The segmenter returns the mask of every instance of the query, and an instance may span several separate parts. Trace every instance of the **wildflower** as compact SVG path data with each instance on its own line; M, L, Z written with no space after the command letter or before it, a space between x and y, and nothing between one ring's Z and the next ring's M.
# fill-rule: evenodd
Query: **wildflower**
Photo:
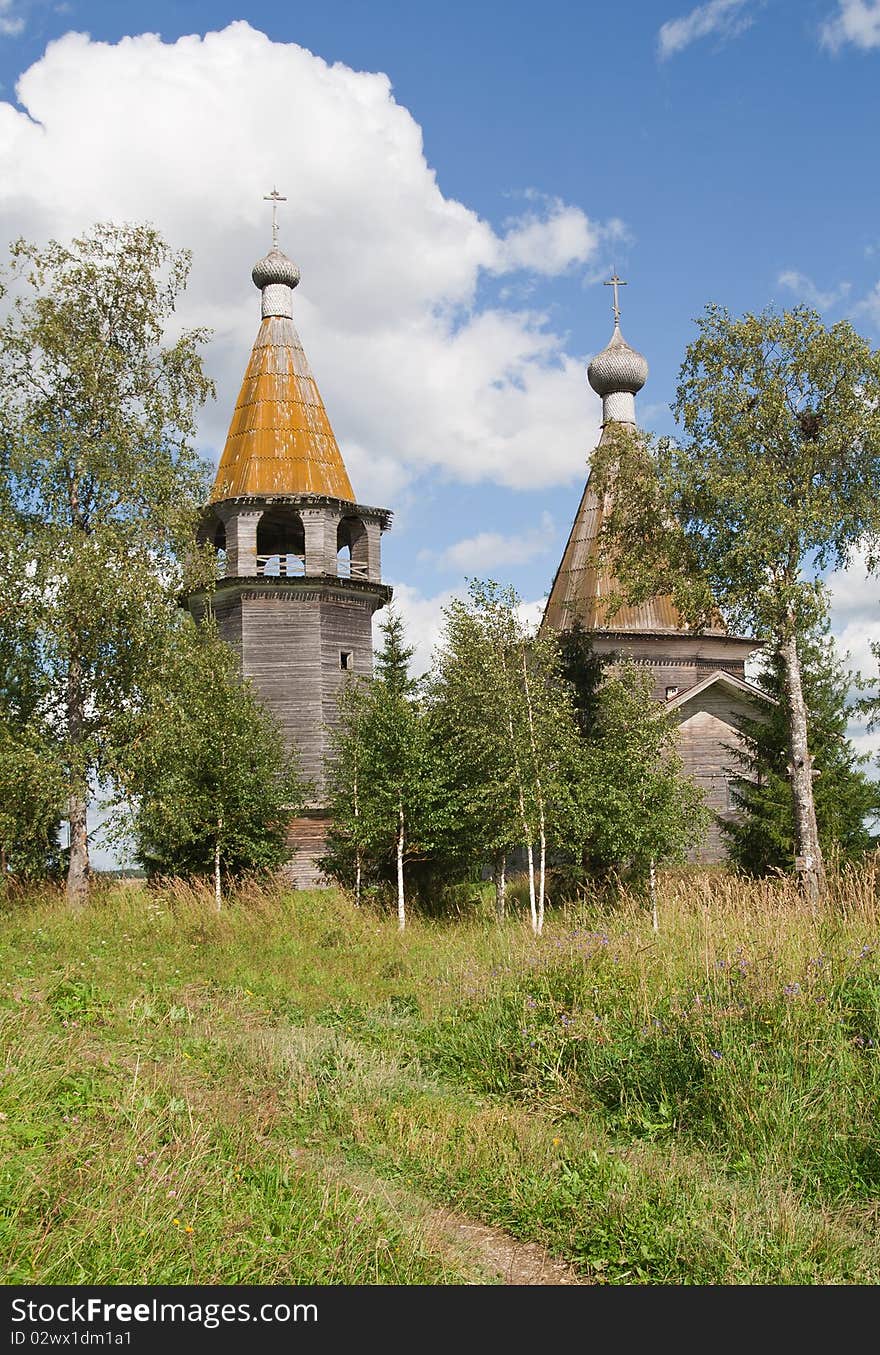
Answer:
M723 1056L721 1052L714 1049L710 1051L710 1053L712 1058L716 1060L721 1060Z
M172 1221L173 1226L178 1227L180 1227L180 1221L178 1218L174 1218Z
M194 1231L193 1225L187 1223L184 1228L184 1232L191 1235Z
M167 1190L167 1198L176 1198L176 1190L172 1189Z
M790 997L799 995L801 991L800 985L797 983L794 983L787 985L783 988L783 992L785 995Z
M555 1136L552 1140L552 1146L559 1146L561 1143L561 1138Z

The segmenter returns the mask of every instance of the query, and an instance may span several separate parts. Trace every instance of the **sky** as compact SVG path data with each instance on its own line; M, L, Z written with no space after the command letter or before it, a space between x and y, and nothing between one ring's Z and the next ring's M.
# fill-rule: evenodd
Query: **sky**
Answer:
M622 333L647 357L651 375L636 404L642 425L669 434L676 375L704 305L719 302L735 314L808 302L830 323L846 317L876 346L880 345L880 0L632 0L625 6L592 0L448 0L442 5L399 0L264 1L0 0L0 239L71 237L100 220L151 220L193 260L179 321L212 329L205 362L217 385L217 399L200 420L199 444L207 459L217 460L261 314L249 270L271 243L269 190L281 191L280 244L302 269L294 304L297 324L360 501L394 510L394 527L383 539L384 571L425 664L446 603L474 576L512 583L537 618L567 539L598 433L600 402L585 382L585 365L612 335L610 272L621 275ZM857 567L833 581L833 627L856 667L873 674L880 585Z

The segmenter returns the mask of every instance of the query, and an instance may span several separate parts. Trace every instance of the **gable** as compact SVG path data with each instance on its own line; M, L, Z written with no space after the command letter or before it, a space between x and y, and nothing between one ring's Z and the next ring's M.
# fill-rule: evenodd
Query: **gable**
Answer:
M680 725L691 719L699 710L706 712L732 729L740 728L744 720L761 719L764 712L777 703L759 688L718 670L706 679L681 694L668 703L667 708Z

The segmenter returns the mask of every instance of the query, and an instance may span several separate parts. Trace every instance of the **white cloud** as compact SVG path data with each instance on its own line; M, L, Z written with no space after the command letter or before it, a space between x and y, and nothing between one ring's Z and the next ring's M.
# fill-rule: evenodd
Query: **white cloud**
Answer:
M712 36L727 40L737 36L748 28L754 20L746 11L753 6L753 0L709 0L709 3L699 5L687 14L663 23L658 34L658 52L660 59L664 60L679 53L699 39Z
M595 253L600 239L600 229L590 221L581 209L568 205L557 198L544 201L545 217L528 213L509 222L507 234L500 240L495 271L506 272L515 269L526 269L545 275L557 275L573 265L586 263Z
M17 84L21 109L0 102L0 230L33 238L79 234L94 220L153 220L173 243L194 249L191 286L178 312L182 322L214 327L207 363L218 384L218 402L201 421L201 445L219 451L259 321L258 297L250 281L250 267L269 244L269 214L262 197L274 183L289 197L281 213L281 243L301 267L303 280L294 298L297 323L360 499L380 504L427 470L467 481L539 488L572 482L583 474L584 452L598 437L598 406L585 387L582 368L540 309L477 303L480 276L549 275L596 262L597 243L621 226L591 220L581 208L532 194L528 212L497 231L468 207L444 196L423 153L421 130L407 110L395 102L387 76L331 65L294 44L277 43L240 21L219 32L163 43L157 35L130 36L111 46L74 32L53 43Z
M438 644L443 628L443 611L454 598L463 598L466 590L447 590L429 597L424 596L419 590L403 582L393 581L393 605L403 619L407 643L415 648L412 664L413 671L417 676L425 673L430 666L432 654ZM382 642L374 621L374 642L377 646ZM380 624L384 613L378 612L376 620Z
M845 660L847 666L867 680L874 680L878 672L878 661L871 651L871 644L880 640L880 579L868 575L864 552L857 553L848 568L835 571L825 580L830 596L832 630L839 653Z
M822 46L834 52L838 51L843 45L851 44L863 50L869 50L880 47L880 0L838 0L837 12L823 23L820 29L820 41Z
M20 15L15 14L15 5L14 0L0 0L0 36L16 36L23 31L25 24L24 18Z
M876 328L880 329L880 282L878 282L870 292L853 307L853 314L857 316L865 316Z
M442 591L436 595L426 596L417 589L403 582L392 581L394 590L393 605L403 619L407 643L415 648L412 664L413 673L420 676L429 670L433 653L439 644L444 628L444 611L453 599L466 599L467 593L464 587ZM545 598L521 601L518 611L521 620L532 630L536 630L544 611ZM374 635L377 648L381 643L381 637L374 621ZM375 620L381 623L384 612L378 612Z
M501 566L520 565L548 552L554 543L555 529L551 516L545 512L536 526L525 531L507 536L497 532L487 531L459 541L448 547L439 558L439 566L473 576L485 577ZM431 552L423 552L423 558L430 558Z
M848 282L843 282L831 291L821 291L808 276L795 270L786 270L780 274L777 280L778 285L784 287L820 311L829 309L848 296L852 285Z

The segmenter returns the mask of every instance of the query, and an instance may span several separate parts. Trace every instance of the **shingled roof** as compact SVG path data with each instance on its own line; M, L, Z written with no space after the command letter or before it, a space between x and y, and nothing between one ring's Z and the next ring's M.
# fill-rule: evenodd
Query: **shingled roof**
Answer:
M211 495L212 502L247 496L314 494L355 502L355 495L337 442L292 317L293 288L299 281L299 269L275 247L253 270L254 283L261 289L263 317L233 414Z

